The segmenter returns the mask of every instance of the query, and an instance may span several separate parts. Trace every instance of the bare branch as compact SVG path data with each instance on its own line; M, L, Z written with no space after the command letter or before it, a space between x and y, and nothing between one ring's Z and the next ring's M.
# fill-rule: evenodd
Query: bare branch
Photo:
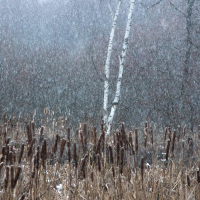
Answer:
M184 15L184 17L187 17L185 13L181 10L174 4L169 0L171 6L175 8L175 10L179 11L180 13Z

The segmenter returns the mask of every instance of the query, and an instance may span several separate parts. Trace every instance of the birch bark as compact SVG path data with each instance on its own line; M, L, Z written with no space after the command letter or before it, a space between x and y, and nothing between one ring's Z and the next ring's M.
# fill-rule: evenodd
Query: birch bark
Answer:
M125 34L123 45L123 48L121 54L119 68L119 72L118 77L117 84L114 101L113 101L110 113L108 119L106 118L107 131L107 135L110 135L111 123L112 125L114 115L116 111L119 100L121 88L121 83L123 74L123 70L126 56L126 54L128 46L128 42L131 25L132 20L132 16L134 7L134 4L135 0L131 0L131 2L129 10L128 17ZM105 97L104 95L104 99L105 101ZM107 96L108 98L108 93Z
M104 111L104 121L107 126L108 124L108 101L109 85L109 80L110 64L110 58L111 58L113 42L115 30L120 7L121 5L121 0L119 0L115 15L114 17L111 31L110 36L108 48L106 61L105 68L105 76L106 78L104 82L104 103L103 107Z

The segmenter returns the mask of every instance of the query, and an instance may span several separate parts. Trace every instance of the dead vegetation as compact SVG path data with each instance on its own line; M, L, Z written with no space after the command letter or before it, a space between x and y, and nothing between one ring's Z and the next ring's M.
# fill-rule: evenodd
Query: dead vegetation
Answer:
M67 128L65 120L61 119L60 121L51 123L46 119L43 122L44 126L37 128L34 122L28 123L27 119L25 124L17 122L14 127L10 121L0 126L0 145L1 149L0 164L0 200L31 199L82 199L100 199L104 200L119 199L144 199L148 200L181 199L189 200L196 199L200 199L200 180L199 167L200 161L199 152L200 132L193 133L187 132L186 126L173 131L170 126L163 131L150 127L146 121L144 126L144 130L133 130L128 132L122 123L121 130L112 131L111 136L106 138L103 121L99 130L86 124L81 125L75 130L71 127Z

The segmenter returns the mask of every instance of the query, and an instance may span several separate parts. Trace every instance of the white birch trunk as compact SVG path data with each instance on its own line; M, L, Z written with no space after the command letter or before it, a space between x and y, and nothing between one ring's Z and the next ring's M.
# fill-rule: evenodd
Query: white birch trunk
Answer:
M135 0L131 0L130 8L129 9L128 18L127 22L125 35L124 39L123 48L121 54L119 69L119 71L117 83L116 91L114 100L112 106L110 114L108 118L107 133L107 135L110 135L110 132L111 126L116 109L119 101L121 85L122 78L123 74L123 70L125 61L126 54L128 46L128 40L131 26L133 10L134 8L134 4Z
M107 126L108 126L108 101L109 85L109 79L110 65L110 61L112 50L114 36L116 25L117 20L121 3L121 0L119 0L115 15L113 21L112 27L110 35L108 48L106 61L105 68L105 76L106 78L104 84L104 103L103 107L104 111L104 121Z

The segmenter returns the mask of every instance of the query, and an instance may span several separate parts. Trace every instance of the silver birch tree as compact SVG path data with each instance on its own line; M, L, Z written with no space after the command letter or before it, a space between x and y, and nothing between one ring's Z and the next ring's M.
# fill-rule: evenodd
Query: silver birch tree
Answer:
M105 111L104 117L104 121L106 125L107 130L106 134L109 135L110 135L111 126L113 121L114 116L116 111L119 100L121 87L121 83L123 74L123 70L125 62L126 54L128 47L128 42L131 25L132 20L132 16L134 7L134 4L135 0L131 0L128 16L125 33L122 51L121 54L121 56L119 58L119 71L118 75L117 84L116 88L115 97L112 104L111 109L109 116L108 115L108 103L109 81L110 58L111 57L113 40L114 36L114 33L116 25L117 18L121 1L119 1L115 16L113 21L113 25L111 31L109 43L107 56L105 68L105 73L106 79L104 85L104 113Z

